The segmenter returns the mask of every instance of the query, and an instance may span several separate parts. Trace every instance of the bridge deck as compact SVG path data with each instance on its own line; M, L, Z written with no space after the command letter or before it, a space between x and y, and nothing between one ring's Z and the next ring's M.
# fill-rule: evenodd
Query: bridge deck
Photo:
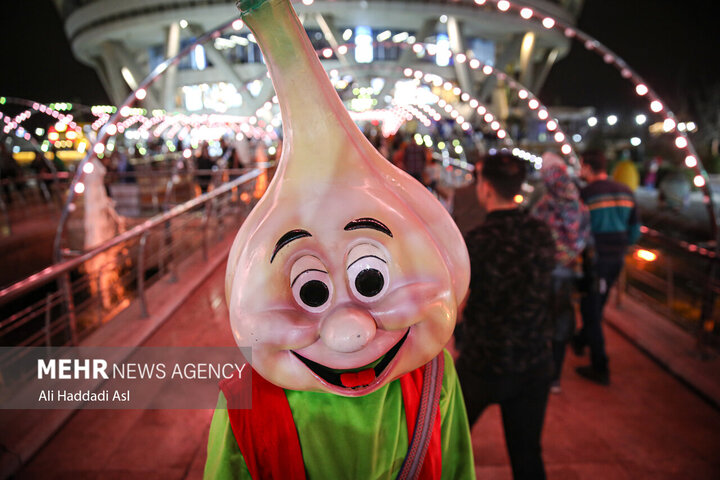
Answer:
M574 367L587 362L568 353L561 393L550 398L543 441L546 466L550 479L662 479L679 478L720 479L720 413L693 393L612 329L606 329L608 350L612 363L612 386L602 387L588 383L575 374ZM18 474L16 478L77 479L201 478L205 459L205 446L212 410L143 410L121 411L87 410L77 412ZM224 302L223 280L224 268L220 267L190 296L182 307L148 339L145 345L166 346L233 345ZM490 407L473 428L473 442L478 479L510 479L511 475L498 408Z

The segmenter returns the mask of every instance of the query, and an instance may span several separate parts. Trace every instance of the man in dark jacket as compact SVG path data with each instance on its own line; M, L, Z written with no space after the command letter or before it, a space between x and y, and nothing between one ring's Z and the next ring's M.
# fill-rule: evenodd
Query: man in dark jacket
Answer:
M488 212L485 222L465 236L471 263L470 291L464 312L464 339L457 369L466 404L470 425L474 423L488 405L495 403L500 405L507 446L515 479L545 479L540 440L553 368L551 344L552 327L548 312L551 277L555 264L555 244L549 227L520 209L514 200L525 178L526 162L505 152L486 158L478 175L478 199Z
M625 185L609 179L606 172L607 160L603 153L598 151L591 151L583 155L581 175L588 183L579 193L590 212L591 229L596 256L592 271L596 281L581 301L583 328L573 340L574 351L581 354L585 346L590 346L591 365L579 367L575 370L586 379L605 385L609 384L608 360L605 348L601 322L604 308L610 290L617 279L623 266L625 253L628 246L636 242L640 234L640 224L632 191Z

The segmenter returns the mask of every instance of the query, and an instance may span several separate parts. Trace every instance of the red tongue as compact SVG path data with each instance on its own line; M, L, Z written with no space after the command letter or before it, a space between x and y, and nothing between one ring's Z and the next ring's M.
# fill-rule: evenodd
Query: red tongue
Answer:
M367 385L372 382L375 378L375 372L373 368L369 368L361 371L355 372L342 373L340 376L341 383L348 388L352 388L360 386Z

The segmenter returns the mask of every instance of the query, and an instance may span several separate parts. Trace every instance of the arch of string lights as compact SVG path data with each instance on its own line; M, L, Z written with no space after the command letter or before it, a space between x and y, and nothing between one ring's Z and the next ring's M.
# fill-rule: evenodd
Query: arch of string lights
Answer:
M675 128L676 122L674 114L640 75L630 68L624 60L590 35L548 13L530 7L520 2L504 0L473 0L480 7L489 8L493 5L499 12L516 15L529 22L540 22L544 29L559 29L566 37L584 42L585 49L602 56L605 62L619 70L622 77L633 82L636 94L648 98L650 111L663 117L665 125L672 126L671 131ZM82 167L100 152L104 151L104 146L111 134L110 126L116 124L122 107L130 107L135 101L144 99L147 94L147 88L153 83L172 65L176 64L189 53L195 46L220 36L221 32L231 27L238 31L242 26L242 20L238 18L224 23L199 37L175 56L162 63L129 95L115 114L109 118L106 125L102 128L96 145L80 163L72 183L61 218L55 241L55 251L59 252L60 243L65 221L69 213L69 206L74 199L77 184L81 179L84 171ZM696 172L693 183L704 190L704 201L708 207L713 225L717 229L717 221L712 204L712 198L708 183L708 176L693 146L685 132L678 130L674 143L678 150L685 155L685 165ZM540 101L525 88L519 88L518 97L522 100L527 100L530 109L537 109L539 113L548 109L540 108ZM469 61L472 69L476 59L468 59L463 52L453 54L456 62ZM422 44L414 43L412 48L422 48ZM312 4L313 0L303 0L304 5ZM506 78L509 84L512 79Z
M27 107L23 112L13 116L7 115L0 111L0 119L4 123L3 132L8 135L14 131L18 137L28 141L32 138L30 132L23 129L22 124L34 115L40 113L48 116L66 125L68 129L80 133L79 127L71 114L65 114L61 111L44 104L23 99L11 97L3 97L6 103L11 103Z
M479 7L493 8L502 13L516 15L528 22L540 23L547 30L555 29L560 31L565 37L582 42L586 50L601 56L605 63L612 66L618 70L623 78L631 82L637 95L647 99L649 111L662 117L666 130L677 133L673 144L684 157L685 166L695 172L693 180L694 185L704 191L704 201L708 207L713 225L717 230L717 220L712 203L712 195L708 184L709 178L695 149L685 132L676 129L677 122L674 114L645 80L625 62L622 58L589 34L566 22L538 9L534 9L520 1L498 0L473 0Z

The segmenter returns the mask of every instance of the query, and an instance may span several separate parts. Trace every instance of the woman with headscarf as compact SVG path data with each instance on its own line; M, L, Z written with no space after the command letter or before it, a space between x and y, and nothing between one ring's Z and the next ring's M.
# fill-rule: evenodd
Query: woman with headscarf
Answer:
M560 157L547 151L543 156L541 175L546 191L533 208L531 215L546 222L550 228L556 244L556 267L553 273L553 292L550 311L554 318L553 353L555 368L551 392L560 393L560 378L567 343L573 336L575 324L575 313L572 300L573 290L580 264L580 257L589 237L589 213L586 206L581 201L578 189L568 173L566 164Z

